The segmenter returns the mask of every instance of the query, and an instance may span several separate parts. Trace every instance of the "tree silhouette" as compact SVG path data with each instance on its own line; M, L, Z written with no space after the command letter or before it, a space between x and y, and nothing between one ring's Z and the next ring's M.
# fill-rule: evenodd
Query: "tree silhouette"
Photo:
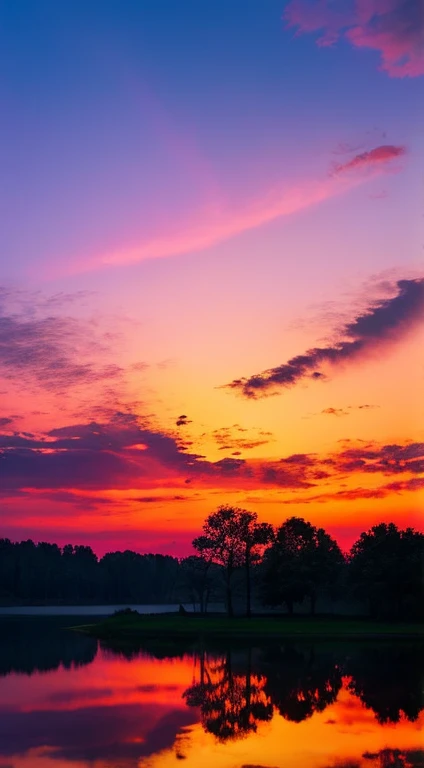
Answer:
M203 526L203 535L193 540L193 546L207 562L213 561L223 567L225 571L226 595L227 608L229 616L233 616L232 587L232 577L237 568L244 566L246 582L246 614L249 618L251 614L251 568L253 564L257 563L264 548L273 539L273 528L269 523L257 523L257 514L240 508L224 505L207 518Z
M349 578L355 595L368 602L370 614L378 617L394 615L398 619L413 615L418 618L423 615L424 593L424 535L409 528L403 531L394 524L381 523L362 534L351 550L349 560Z
M41 542L37 544L30 540L14 543L7 539L0 539L0 597L4 602L74 604L97 602L104 603L146 603L172 601L180 568L178 559L161 555L142 555L131 551L107 553L100 561L90 547L67 544L61 549L55 544Z
M210 572L211 560L204 557L196 556L190 556L183 559L180 563L182 574L182 581L188 588L194 598L193 602L198 602L200 607L201 614L206 613L211 583Z
M303 601L305 597L310 597L311 613L314 613L316 600L319 589L330 587L339 577L344 561L342 553L336 541L329 536L323 529L315 527L301 518L291 517L277 531L275 540L266 553L264 562L262 591L264 602L269 605L279 605L286 603L289 613L293 613L294 604Z
M208 561L214 562L222 566L224 570L226 591L226 597L228 616L233 617L232 578L235 570L243 564L244 558L244 550L243 543L240 537L240 509L225 505L218 508L216 512L209 515L203 526L203 535L193 540L193 546L200 555Z
M246 616L251 617L251 566L258 562L265 546L273 539L273 529L271 525L267 523L257 523L257 513L242 510L238 510L239 522L239 536L243 544L244 552L244 563L246 578Z
M144 604L187 602L196 594L203 612L206 607L210 589L224 578L228 614L233 616L233 594L236 584L236 574L246 578L246 614L250 616L252 572L260 580L263 605L279 606L285 604L291 614L296 603L309 599L312 614L318 594L346 590L368 605L371 614L377 618L392 617L398 620L422 620L424 616L424 535L410 528L399 530L396 525L383 523L362 534L352 548L346 565L337 543L321 528L316 528L301 518L292 517L282 524L274 536L270 524L258 523L256 514L236 507L222 506L205 520L202 534L192 542L199 555L181 560L174 557L155 554L140 554L131 550L110 552L99 559L90 547L68 544L63 547L46 542L0 540L0 600L5 604Z

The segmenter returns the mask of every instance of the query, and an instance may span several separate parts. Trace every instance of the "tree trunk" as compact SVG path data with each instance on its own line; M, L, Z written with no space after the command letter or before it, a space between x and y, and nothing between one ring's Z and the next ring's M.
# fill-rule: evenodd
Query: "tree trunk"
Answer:
M248 550L246 552L245 564L246 572L246 615L249 619L251 616L251 589L250 566L250 554Z
M227 571L226 589L227 607L227 613L230 618L234 616L233 607L232 597L231 582L232 568L228 568Z
M234 612L233 613L232 595L231 587L228 581L227 586L227 608L228 616L233 618Z
M316 595L312 593L310 596L310 613L311 615L315 615L316 599Z

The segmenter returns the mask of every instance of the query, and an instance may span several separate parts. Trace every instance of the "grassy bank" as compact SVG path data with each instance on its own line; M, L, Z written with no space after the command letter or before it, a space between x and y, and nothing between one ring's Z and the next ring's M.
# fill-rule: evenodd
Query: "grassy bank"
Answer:
M241 617L230 619L224 616L182 616L178 614L152 615L123 614L110 617L98 623L79 626L74 628L103 640L139 640L143 638L171 639L200 637L211 638L240 638L271 639L275 638L340 639L406 639L411 638L424 640L424 624L392 623L375 622L364 619L317 617L271 617L259 616L249 619Z

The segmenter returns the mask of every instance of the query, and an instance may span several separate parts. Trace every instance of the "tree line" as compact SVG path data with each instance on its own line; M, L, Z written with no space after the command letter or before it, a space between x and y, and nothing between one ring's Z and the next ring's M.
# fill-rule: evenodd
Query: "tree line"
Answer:
M181 566L177 558L153 554L142 555L129 550L108 553L99 559L89 546L74 546L69 544L61 548L55 544L41 542L36 544L31 540L14 543L7 539L0 539L0 599L2 603L63 604L126 604L150 604L172 602L176 599L175 585L178 580Z
M369 615L377 618L390 617L401 619L424 618L424 535L409 527L402 531L393 523L382 523L361 534L348 553L343 553L338 544L323 528L317 528L300 517L291 517L275 530L270 524L258 522L256 513L224 505L205 519L202 535L194 539L193 546L199 555L191 561L192 581L197 590L200 605L203 609L208 596L208 568L217 564L223 571L228 616L233 616L233 596L236 574L243 570L245 575L245 615L251 616L251 585L254 580L257 597L262 605L275 608L284 606L291 615L296 605L309 601L310 614L314 614L318 597L325 596L329 599L353 599L366 608Z
M281 610L292 614L301 606L312 614L316 611L317 601L325 599L327 605L353 601L364 612L375 618L424 619L424 534L409 528L402 530L392 523L382 523L361 534L348 553L343 553L338 544L327 532L298 517L291 517L276 528L265 522L259 522L256 513L224 504L206 518L202 533L192 541L195 554L182 559L156 554L141 554L128 550L108 553L99 559L90 547L67 545L61 548L54 544L29 540L14 543L7 539L0 539L0 599L1 603L82 604L137 604L192 603L203 615L211 603L224 602L229 617L241 611L249 617L254 610Z

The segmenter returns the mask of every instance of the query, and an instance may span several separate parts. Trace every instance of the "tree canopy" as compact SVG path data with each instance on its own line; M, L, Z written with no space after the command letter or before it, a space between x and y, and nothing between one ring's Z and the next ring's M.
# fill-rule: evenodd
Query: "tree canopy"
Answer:
M414 615L418 618L422 609L424 577L424 535L409 528L400 531L394 523L382 523L373 527L367 532L362 534L351 550L349 556L349 577L354 592L359 598L368 602L370 613L377 616L395 615L399 619Z
M309 598L312 612L314 611L318 590L328 588L337 578L344 564L344 557L336 541L321 528L317 528L301 518L291 517L278 528L274 541L266 552L264 564L263 599L266 604L278 606L285 603L290 613L293 612L294 604Z

